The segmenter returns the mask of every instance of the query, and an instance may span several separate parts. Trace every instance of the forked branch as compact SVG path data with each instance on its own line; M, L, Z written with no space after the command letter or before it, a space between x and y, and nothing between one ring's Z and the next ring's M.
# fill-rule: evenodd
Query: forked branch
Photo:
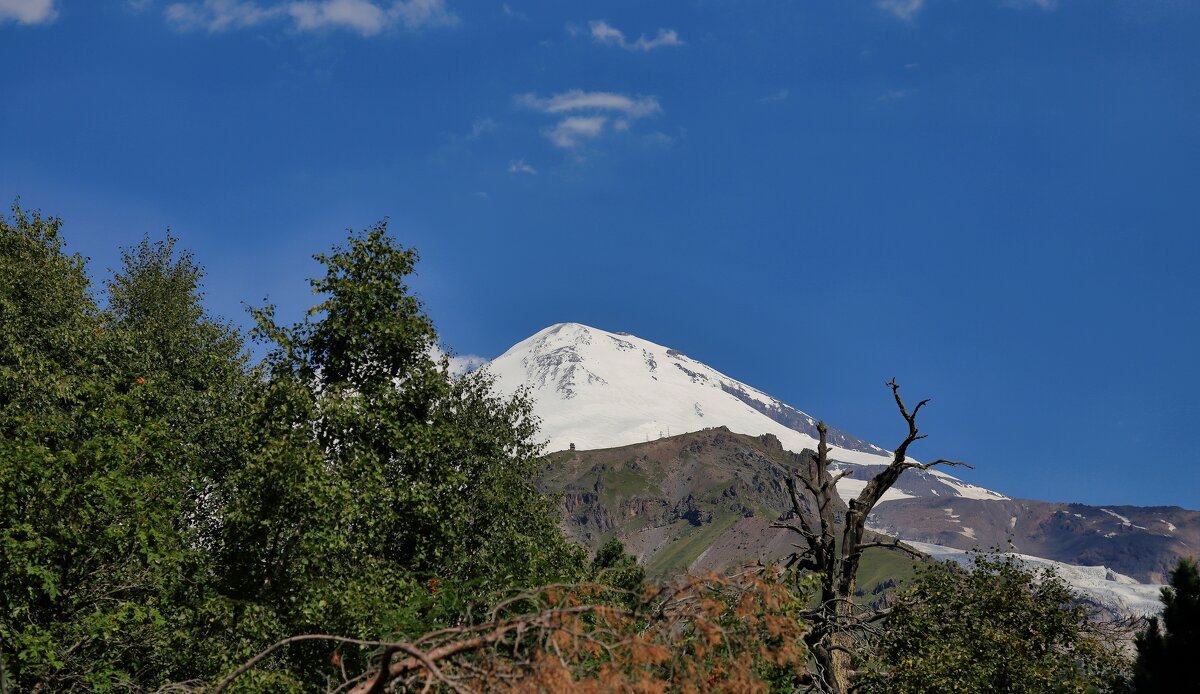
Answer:
M818 422L818 451L810 453L814 471L811 476L793 474L786 482L794 512L800 519L800 526L778 524L774 527L788 527L805 537L808 549L793 556L792 564L807 556L812 561L802 564L821 574L821 600L810 616L814 625L806 640L814 659L815 670L812 683L819 691L843 694L849 691L851 670L848 645L863 635L864 626L874 619L856 616L853 602L861 556L865 550L873 548L896 550L917 558L924 556L898 541L867 540L865 525L868 516L905 470L928 470L936 466L972 467L962 462L942 459L927 463L908 460L907 452L910 445L926 437L917 426L917 415L932 400L924 398L910 410L901 396L899 386L893 378L885 384L890 388L897 407L906 424L906 434L886 467L867 481L857 496L847 502L840 546L833 542L837 517L833 511L838 498L837 483L852 472L847 469L831 474L826 424ZM801 486L813 496L818 517L811 524L805 517L799 490Z

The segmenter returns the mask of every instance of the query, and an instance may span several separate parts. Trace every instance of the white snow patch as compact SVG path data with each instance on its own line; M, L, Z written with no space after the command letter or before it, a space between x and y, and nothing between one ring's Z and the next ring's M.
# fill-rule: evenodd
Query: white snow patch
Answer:
M867 480L858 479L854 479L850 477L845 477L837 482L837 490L841 498L847 502L855 498L860 494L867 484ZM879 502L908 498L914 498L913 495L907 493L893 487L884 493Z
M1119 519L1122 523L1122 525L1139 529L1146 530L1144 527L1134 524L1127 518L1108 509L1100 508L1101 511Z
M941 477L943 482L950 487L955 495L963 498L987 500L1010 500L1007 496L963 481L939 470L931 469L928 473Z
M1056 573L1082 595L1121 614L1144 616L1159 614L1161 607L1159 599L1161 585L1140 583L1134 579L1102 566L1078 566L1023 554L1013 553L1028 569L1054 569ZM966 551L933 544L909 541L903 541L908 545L939 560L948 560L965 566L970 564L972 555Z

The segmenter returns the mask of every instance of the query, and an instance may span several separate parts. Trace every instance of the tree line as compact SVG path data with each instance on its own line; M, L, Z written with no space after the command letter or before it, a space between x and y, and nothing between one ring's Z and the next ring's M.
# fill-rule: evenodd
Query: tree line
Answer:
M1138 637L1136 667L1089 627L1079 600L1053 575L1035 575L1009 559L983 557L972 570L930 564L878 621L848 620L851 610L828 604L835 543L818 530L819 563L797 561L789 568L754 566L726 575L651 582L615 541L592 556L563 537L555 504L533 486L542 453L528 397L499 397L486 371L453 375L432 322L408 286L418 255L397 243L381 222L317 257L324 274L310 281L317 301L301 322L281 323L271 305L251 308L254 327L246 334L204 310L202 268L171 234L124 249L120 267L96 287L84 258L67 250L59 219L15 206L0 222L0 691L614 691L1198 691L1200 687L1179 653L1196 653L1199 591L1194 564L1181 563L1162 618ZM840 674L831 680L823 674L835 660ZM814 469L796 478L825 482ZM251 342L266 356L251 359Z

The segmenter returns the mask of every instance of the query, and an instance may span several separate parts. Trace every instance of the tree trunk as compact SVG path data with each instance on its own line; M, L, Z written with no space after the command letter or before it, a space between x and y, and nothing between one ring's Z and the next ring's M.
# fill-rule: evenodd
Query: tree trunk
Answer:
M866 519L870 512L906 469L926 470L936 465L969 465L942 459L926 464L909 461L906 457L908 446L922 438L916 425L916 414L930 400L922 400L910 414L901 399L898 385L893 380L886 384L891 388L897 405L908 426L908 434L895 451L892 462L865 485L858 497L849 501L843 529L843 541L839 549L834 542L836 519L835 506L838 496L835 483L852 472L846 469L835 476L829 472L827 425L817 422L819 439L816 453L809 451L813 469L809 478L794 474L786 481L797 523L776 523L772 526L789 529L801 535L806 543L792 559L802 569L807 568L821 575L820 605L806 615L812 626L806 641L813 657L815 667L813 689L828 694L846 694L850 691L855 638L865 623L877 617L879 613L857 614L853 600L857 586L857 577L862 551L874 547L898 550L920 557L915 551L896 543L864 542ZM800 485L814 498L817 512L815 528L806 517Z

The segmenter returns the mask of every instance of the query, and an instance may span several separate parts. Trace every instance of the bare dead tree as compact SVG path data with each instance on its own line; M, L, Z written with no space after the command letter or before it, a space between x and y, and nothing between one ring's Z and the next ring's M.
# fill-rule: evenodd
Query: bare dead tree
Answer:
M930 400L922 400L910 412L901 398L898 384L893 379L886 384L891 389L897 406L907 425L907 435L894 452L891 463L868 482L856 498L850 500L845 513L840 546L836 541L839 496L836 483L853 472L850 468L834 474L829 471L827 428L823 421L818 423L819 440L816 452L810 452L813 469L810 477L793 473L786 481L796 523L778 522L773 527L786 528L800 535L803 540L792 560L802 568L807 568L819 575L819 603L805 615L812 625L806 640L813 655L814 667L811 688L834 694L845 694L850 690L851 662L856 642L866 628L884 615L881 611L859 608L853 603L862 553L866 550L876 548L905 552L917 557L922 555L896 541L866 540L866 520L871 511L904 472L911 469L926 470L939 465L972 467L964 463L941 459L926 464L907 459L909 445L928 436L920 433L916 421L917 414ZM809 520L804 498L806 492L815 502L815 518Z

